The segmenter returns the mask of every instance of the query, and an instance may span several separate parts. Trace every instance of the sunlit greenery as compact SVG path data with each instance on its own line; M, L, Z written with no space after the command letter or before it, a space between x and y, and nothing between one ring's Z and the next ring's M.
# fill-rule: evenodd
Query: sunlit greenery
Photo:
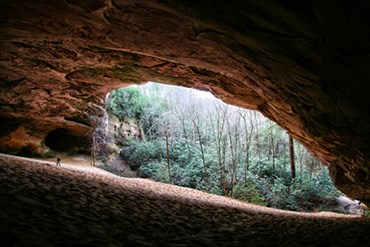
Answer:
M298 142L294 142L296 177L293 181L291 174L288 141L288 135L286 131L257 112L247 110L228 105L215 98L204 97L190 90L156 84L150 84L143 87L131 87L119 89L111 93L107 107L108 111L117 116L122 122L135 117L144 130L144 138L139 139L126 140L121 152L122 157L132 169L136 170L139 176L152 178L156 180L193 188L258 204L285 209L296 210L310 210L323 209L340 194L332 184L326 168L306 151Z

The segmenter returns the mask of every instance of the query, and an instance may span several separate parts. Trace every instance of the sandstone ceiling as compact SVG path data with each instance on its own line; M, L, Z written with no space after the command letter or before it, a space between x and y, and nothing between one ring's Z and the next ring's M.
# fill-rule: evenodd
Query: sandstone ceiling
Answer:
M370 4L364 1L303 1L273 0L195 1L85 0L2 0L0 4L0 151L17 153L24 150L41 155L48 151L44 141L48 133L56 129L65 129L76 135L84 135L90 131L91 121L88 116L92 111L96 113L103 103L105 95L113 89L127 85L144 83L150 80L208 90L226 102L259 111L286 129L293 137L301 142L330 169L333 180L337 187L350 196L370 204L370 102L367 95L370 90L370 17Z

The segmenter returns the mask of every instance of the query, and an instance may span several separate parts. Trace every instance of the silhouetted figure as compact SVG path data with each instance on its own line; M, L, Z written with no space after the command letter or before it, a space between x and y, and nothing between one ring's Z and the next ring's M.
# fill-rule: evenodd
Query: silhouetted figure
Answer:
M56 166L61 166L61 161L60 163L61 159L60 157L57 157L56 164Z

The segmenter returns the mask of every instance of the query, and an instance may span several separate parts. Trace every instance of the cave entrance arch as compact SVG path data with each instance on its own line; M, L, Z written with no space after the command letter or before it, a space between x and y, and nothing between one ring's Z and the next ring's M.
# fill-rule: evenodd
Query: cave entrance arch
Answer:
M303 4L288 4L284 1L236 1L213 1L210 6L207 2L171 1L119 1L106 5L104 1L60 1L53 5L49 1L32 1L12 3L3 0L1 11L4 23L1 27L2 43L2 80L6 86L1 87L2 102L1 109L2 120L21 117L27 120L48 119L58 122L59 115L67 115L73 113L81 98L94 96L119 83L140 83L147 79L172 81L180 85L208 88L231 103L248 108L256 108L288 130L328 166L337 187L347 194L370 203L370 155L368 143L370 139L368 88L369 56L363 55L369 50L368 15L369 4L364 1L347 1L340 4L323 1L308 1ZM71 106L59 111L40 110L40 102L50 101L68 100ZM80 96L71 97L71 89L83 89ZM18 23L31 23L36 24L31 28L26 28ZM60 22L61 16L68 16L66 25ZM30 90L29 84L36 80L35 89ZM57 13L49 17L39 13ZM28 138L27 142L32 146L34 138ZM7 150L9 142L2 146L2 150ZM338 20L349 20L333 22L333 17ZM130 9L130 18L126 17ZM354 14L348 15L348 9ZM60 94L56 98L54 92Z

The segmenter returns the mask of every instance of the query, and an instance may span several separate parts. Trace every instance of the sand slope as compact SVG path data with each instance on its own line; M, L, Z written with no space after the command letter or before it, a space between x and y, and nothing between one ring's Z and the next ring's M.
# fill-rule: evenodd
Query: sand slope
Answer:
M209 194L190 189L139 179L121 178L113 175L65 169L26 159L22 159L7 155L0 155L0 246L320 246L370 246L370 221L357 216L347 216L331 213L310 214L306 213L296 213L256 206L228 198Z

